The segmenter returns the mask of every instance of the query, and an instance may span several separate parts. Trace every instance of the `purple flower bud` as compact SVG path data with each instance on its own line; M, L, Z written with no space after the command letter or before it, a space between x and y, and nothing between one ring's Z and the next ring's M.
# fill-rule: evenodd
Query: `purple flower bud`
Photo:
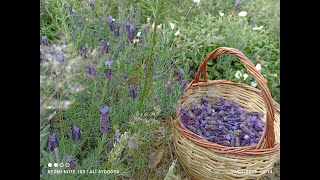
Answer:
M105 107L100 109L101 116L100 121L100 130L102 133L106 133L109 129L110 123L110 118L108 112L109 108L110 107L106 106Z
M55 133L52 133L52 134L49 138L47 142L47 151L53 151L56 147L57 149L59 145L58 144L58 140Z
M169 81L166 85L167 92L170 94L172 93L172 82Z
M118 25L117 24L114 30L115 37L116 36L120 36L120 26Z
M147 30L147 26L145 25L143 25L142 28L142 33L145 34L146 34Z
M131 44L135 43L134 42L135 32L135 26L131 24L130 24L128 33L128 37Z
M148 24L149 22L150 27L153 23L153 20L150 18Z
M94 5L94 0L89 0L89 4L91 7L93 11Z
M126 71L123 76L124 76L124 79L127 79L128 75L128 73Z
M43 103L43 100L41 98L40 101L40 108Z
M63 51L61 51L57 54L56 59L57 61L61 61L59 60L63 59L63 55L64 55Z
M79 140L81 136L80 129L81 128L79 128L75 125L74 124L72 131L72 137L74 144L78 143Z
M240 0L236 0L235 9L237 12L238 8L238 7Z
M47 37L46 36L42 36L42 41L41 39L42 45L47 45Z
M135 88L133 84L131 84L130 87L130 94L133 99L136 99L137 95L136 89Z
M177 80L180 82L182 81L184 73L182 69L179 68Z
M179 87L181 92L183 92L187 85L188 84L188 80L183 80Z
M109 59L105 61L105 65L109 67L113 66L112 65L112 61L113 62L111 58L109 58Z
M120 141L120 135L116 135L114 138L115 141L119 143Z
M105 70L104 71L104 75L106 79L110 79L110 78L112 74L112 70L111 69L107 69Z
M65 65L66 63L67 62L63 59L61 62L62 65Z
M68 169L71 170L75 170L75 167L76 165L74 161L71 157L72 156L67 156L67 163L69 163L69 165Z
M109 48L110 46L109 42L104 41L102 46L101 47L101 55L107 54L109 52Z
M115 28L114 27L113 17L111 16L109 16L109 26L111 31L114 31Z
M67 10L70 16L73 12L72 9L70 5L71 4L67 4Z
M83 52L86 53L88 49L88 43L86 43L82 49Z
M87 74L91 76L95 76L93 77L97 76L97 71L95 65L91 62L90 62L87 67Z
M128 22L126 22L126 29L128 33L130 29L130 23Z

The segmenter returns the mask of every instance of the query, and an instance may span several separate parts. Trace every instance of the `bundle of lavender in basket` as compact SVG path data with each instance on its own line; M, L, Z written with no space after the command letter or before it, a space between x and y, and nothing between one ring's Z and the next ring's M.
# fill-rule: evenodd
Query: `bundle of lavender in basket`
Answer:
M183 124L186 128L200 136L206 140L215 143L225 146L236 147L251 146L256 145L259 141L263 131L264 125L260 118L264 116L262 112L247 112L243 110L238 103L234 101L230 102L222 98L216 98L214 104L210 104L206 98L201 98L200 104L193 102L189 108L181 108L179 112L180 119Z

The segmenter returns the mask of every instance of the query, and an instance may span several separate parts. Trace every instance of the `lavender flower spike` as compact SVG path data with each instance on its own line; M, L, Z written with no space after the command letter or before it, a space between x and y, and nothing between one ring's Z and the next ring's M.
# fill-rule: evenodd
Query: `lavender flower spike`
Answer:
M137 96L137 94L135 86L132 84L130 86L130 94L133 99L135 99Z
M187 85L188 84L188 80L183 80L179 87L181 92L183 92Z
M46 36L42 36L42 41L41 39L42 45L47 45L47 37Z
M128 73L126 71L123 76L124 76L124 79L127 79L128 75Z
M117 24L114 30L115 37L116 36L120 36L120 26L118 25Z
M237 12L239 4L240 0L236 0L235 9Z
M100 123L100 130L102 133L106 133L109 129L110 123L110 118L108 113L109 109L108 105L107 107L106 105L105 107L100 109L101 116Z
M97 71L95 65L91 62L90 62L87 67L87 74L91 76L95 76L93 77L97 76Z
M101 55L107 54L109 52L109 48L110 46L109 42L104 41L102 46L101 47Z
M58 145L58 140L55 133L52 133L52 134L49 138L47 142L47 151L52 151L56 148L58 148L59 144Z
M79 128L75 125L74 124L72 131L72 137L74 144L78 143L79 140L81 136L80 128Z
M135 31L135 26L131 24L130 24L128 34L128 36L130 43L134 44L132 43L134 43Z
M112 70L111 69L107 69L104 71L104 75L106 79L110 79L110 78L112 74Z
M114 29L114 21L112 20L114 20L112 16L109 16L109 26L111 31L114 31L115 27Z
M93 11L94 5L94 0L89 0L89 4L91 7Z
M109 59L105 61L105 65L109 67L113 66L112 65L112 61L113 62L111 58L109 58Z
M67 10L70 16L73 12L72 9L70 5L71 4L67 4Z
M69 170L75 170L75 163L73 159L72 160L71 156L67 156L67 163L69 163L69 168L68 166Z

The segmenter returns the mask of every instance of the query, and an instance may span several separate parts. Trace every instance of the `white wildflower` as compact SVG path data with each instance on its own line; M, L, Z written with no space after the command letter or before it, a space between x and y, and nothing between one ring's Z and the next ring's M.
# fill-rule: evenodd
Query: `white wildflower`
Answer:
M224 13L220 11L219 14L222 18L224 15Z
M242 74L239 70L235 73L235 77L238 79L240 79L241 76L242 78Z
M253 30L256 31L261 31L263 27L264 26L260 26L258 27L253 27Z
M168 24L170 24L170 28L173 30L175 28L175 24L171 23Z
M245 81L249 76L247 75L249 74L244 74L243 77Z
M239 12L238 16L243 17L244 17L248 14L247 13L246 11L243 11Z
M258 71L261 71L261 64L258 63L255 67Z
M140 37L141 33L140 30L137 34L137 37Z
M256 87L257 85L257 83L253 81L251 84L251 86Z
M195 2L193 3L199 4L200 2L200 0L192 0Z
M178 36L180 33L180 31L178 31L173 35Z
M114 142L113 145L113 149L110 151L108 159L107 166L110 167L113 165L111 164L117 163L119 161L122 150L126 147L125 146L128 136L127 132L123 132L125 133L120 136L120 141L118 142Z

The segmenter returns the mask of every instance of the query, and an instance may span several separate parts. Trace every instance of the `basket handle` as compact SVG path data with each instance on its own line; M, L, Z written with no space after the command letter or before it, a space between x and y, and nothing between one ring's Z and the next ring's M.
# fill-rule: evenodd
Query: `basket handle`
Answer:
M274 122L274 108L272 98L268 87L264 78L260 72L256 70L253 63L240 51L233 48L221 47L214 50L214 51L207 55L205 59L200 65L195 76L195 79L190 84L198 83L200 80L200 76L202 73L203 78L202 82L207 82L206 71L206 65L209 60L215 60L219 56L223 54L231 54L236 56L237 58L254 77L256 81L261 92L262 97L266 107L266 125L264 128L263 133L260 140L256 146L256 149L263 148L273 148L275 145ZM264 144L264 147L261 145Z

